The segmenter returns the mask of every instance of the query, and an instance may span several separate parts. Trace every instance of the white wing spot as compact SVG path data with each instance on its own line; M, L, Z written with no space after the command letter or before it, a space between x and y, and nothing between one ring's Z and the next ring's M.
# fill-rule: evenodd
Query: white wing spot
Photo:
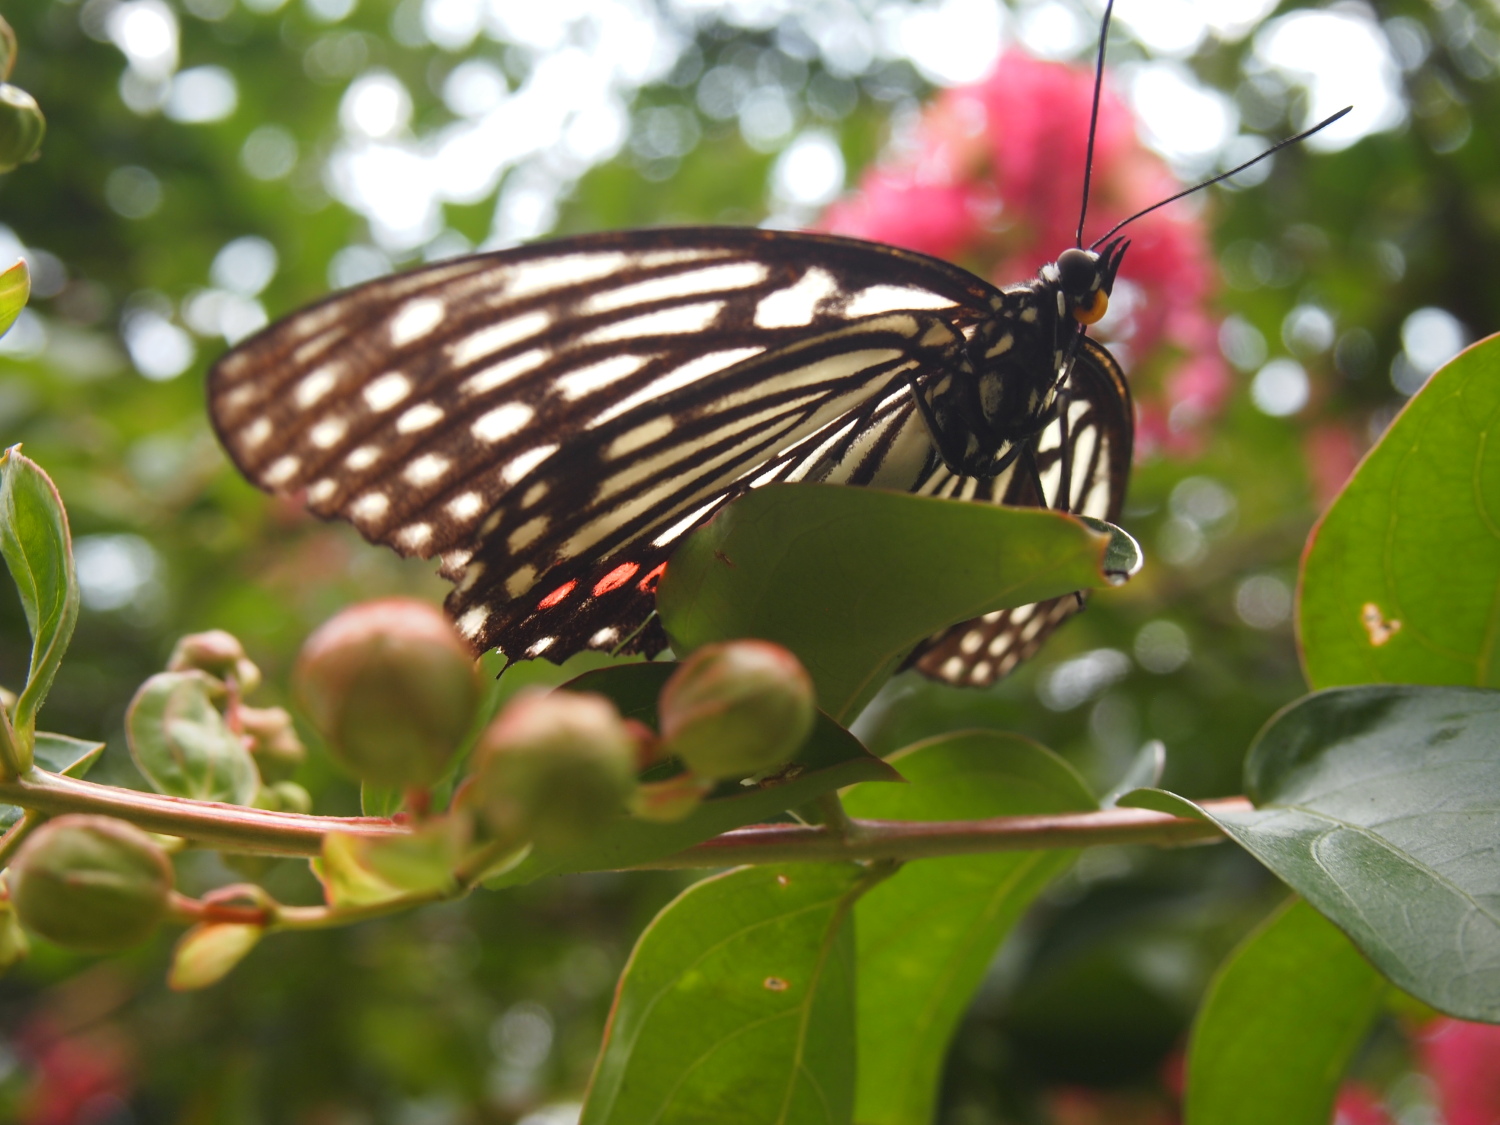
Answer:
M431 333L442 322L447 312L442 301L435 297L418 297L405 303L391 320L389 333L392 346L401 347Z
M949 308L956 304L953 300L931 291L911 287L888 285L876 285L865 288L853 296L844 310L845 315L851 318L903 310Z
M992 657L1000 657L1011 645L1011 636L1007 633L1002 632L992 640L987 649L988 654Z
M571 401L579 399L606 387L635 372L649 360L651 356L625 353L616 355L576 370L555 380L554 386L563 397Z
M361 521L374 521L379 519L386 513L390 506L390 499L384 492L373 491L365 494L355 501L350 507L350 514L352 518Z
M345 466L352 471L358 472L367 469L378 461L381 455L381 450L378 446L370 445L364 445L353 450L345 459Z
M666 308L650 313L607 324L584 335L578 342L587 345L655 335L682 335L707 330L720 313L726 302L714 301Z
M524 427L534 414L534 409L522 403L508 403L481 416L471 425L471 433L481 441L492 444L512 435Z
M505 465L500 474L502 480L512 485L524 477L543 461L557 451L558 445L554 443L535 447L517 456ZM536 486L532 490L528 490L522 506L531 503L531 493Z
M508 318L487 326L449 345L449 352L454 365L464 366L495 353L545 329L551 321L551 314L545 310L536 310L519 316Z
M458 629L465 636L472 639L481 632L490 615L490 608L485 605L477 605L471 607L461 615L456 623Z
M431 524L424 522L409 525L398 532L395 537L400 544L411 550L418 550L432 539L432 529Z
M496 363L476 373L461 384L460 391L467 395L482 394L495 389L540 365L549 354L542 349L532 349Z
M965 665L963 659L958 656L952 656L945 661L941 668L942 675L949 680L955 681L962 675Z
M528 488L522 499L521 504L523 508L531 507L542 499L547 493L549 489L548 483L544 481L539 481Z
M262 475L263 482L273 485L280 485L291 479L296 473L300 467L300 458L293 455L284 455L271 464Z
M549 260L545 259L518 265L503 295L506 300L591 281L617 271L627 265L627 256L619 252L598 252L573 254Z
M397 419L396 428L399 433L406 434L416 432L429 427L442 420L445 415L443 409L431 403L418 403L407 410Z
M385 373L365 387L363 396L371 411L383 412L393 407L405 399L412 391L412 384L409 378L398 370Z
M448 513L456 519L463 520L470 519L479 514L485 507L484 498L478 492L470 491L461 494L448 502L446 506Z
M819 304L838 293L838 283L831 273L820 268L811 268L791 287L773 293L758 302L754 318L755 325L762 328L780 328L810 325L817 314Z
M533 657L538 656L551 647L556 638L549 636L540 639L533 643L526 651L527 655Z
M464 593L473 588L486 571L485 563L481 562L475 562L468 566L457 588L460 593Z
M310 504L321 504L332 498L337 493L337 482L330 478L323 478L308 487L307 497Z
M983 635L982 630L974 629L967 632L962 636L959 646L961 652L966 655L971 655L979 650L983 642Z
M504 585L507 592L512 598L520 596L534 584L537 574L536 568L528 564L521 567L507 578Z
M533 542L543 533L550 522L549 516L538 516L521 525L507 538L507 547L512 552L516 552L529 545Z
M226 393L221 401L225 411L236 412L251 404L259 398L258 388L254 383L241 385ZM244 356L237 355L232 358L240 362L235 364L236 369L248 361Z
M659 300L681 298L720 291L745 288L762 282L768 275L767 267L757 262L733 262L654 278L618 288L602 290L579 304L579 312L585 314L611 311Z
M270 435L272 431L272 425L268 417L261 416L241 433L241 443L247 450L255 448L262 444Z
M309 432L309 440L314 446L324 449L331 448L342 438L347 430L347 423L345 419L338 417L331 417L317 423Z
M721 502L718 497L706 504L696 509L670 526L653 540L653 545L659 547L666 546L693 528L715 507Z
M661 417L647 422L628 431L617 438L606 449L604 456L606 460L612 460L637 450L672 432L674 424L670 417Z
M992 670L992 665L986 661L981 661L973 667L970 677L972 682L982 684L989 680Z
M994 358L999 356L1010 350L1014 342L1014 337L1012 333L1005 333L989 350L986 354L986 358Z
M305 410L314 405L329 393L335 386L341 373L341 365L327 364L315 370L303 378L298 384L294 393L294 400L297 407Z
M1038 316L1038 310L1033 304L1020 311L1019 318L1023 323L1035 323Z
M436 481L446 474L452 463L448 457L434 453L426 453L413 460L405 469L403 475L408 482L419 487L428 485Z
M618 636L618 629L611 626L598 631L589 638L589 647L601 648L613 645Z

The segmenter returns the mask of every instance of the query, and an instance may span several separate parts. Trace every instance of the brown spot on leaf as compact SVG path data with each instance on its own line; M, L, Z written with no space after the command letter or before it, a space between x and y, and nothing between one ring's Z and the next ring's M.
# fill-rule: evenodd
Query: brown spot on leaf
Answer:
M763 983L766 989L775 992L779 992L786 991L790 986L788 981L773 976L767 977Z
M1399 619L1386 620L1379 606L1372 602L1364 604L1361 611L1361 621L1367 632L1371 645L1375 647L1380 647L1387 643L1402 627L1402 623Z

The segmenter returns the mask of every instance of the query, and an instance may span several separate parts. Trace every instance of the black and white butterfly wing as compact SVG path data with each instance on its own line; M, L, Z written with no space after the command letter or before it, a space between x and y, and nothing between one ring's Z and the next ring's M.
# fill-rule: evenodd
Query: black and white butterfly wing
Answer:
M1133 417L1129 388L1123 373L1107 349L1085 337L1061 393L1057 418L1042 432L1035 454L1044 497L1039 499L1030 476L1012 469L990 481L960 478L939 467L920 491L1025 506L1045 505L1117 523L1123 508L1132 455ZM932 678L959 685L985 686L1004 676L1035 653L1060 624L1083 607L1079 595L1066 596L993 613L954 626L928 640L914 652L908 663Z
M221 441L244 473L268 492L300 497L317 516L346 518L366 537L408 554L443 557L443 572L458 584L447 607L476 648L498 647L511 658L626 644L651 611L653 587L673 543L788 450L931 373L978 319L1003 314L1009 297L963 270L921 255L836 237L725 227L585 236L447 262L365 284L282 320L225 355L210 372L208 406Z

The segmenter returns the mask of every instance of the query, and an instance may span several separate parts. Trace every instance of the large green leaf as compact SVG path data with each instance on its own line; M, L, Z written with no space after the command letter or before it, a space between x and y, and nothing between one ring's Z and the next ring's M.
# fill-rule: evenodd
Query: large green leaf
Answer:
M548 874L623 868L668 856L733 828L776 820L788 809L807 804L820 795L862 781L900 781L900 773L870 753L849 732L821 714L812 734L791 762L775 776L749 786L737 781L721 783L695 811L679 822L662 824L622 816L583 846L561 853L539 848L521 864L485 885L495 887L527 882ZM638 663L588 672L565 685L570 690L597 692L612 698L624 715L656 728L656 698L662 686L677 666L669 663Z
M1137 791L1120 803L1210 818L1343 930L1389 979L1434 1007L1461 1018L1500 1022L1500 866L1495 863L1496 840L1500 838L1500 691L1397 685L1373 685L1329 690L1306 697L1280 712L1259 735L1246 763L1247 793L1258 807L1244 812L1205 811L1178 797L1152 790Z
M134 762L155 790L171 796L248 805L261 785L258 770L242 739L230 729L214 698L222 692L222 684L200 671L156 673L141 684L125 715L127 740Z
M863 898L856 908L859 981L858 1019L859 1071L856 1119L863 1125L926 1125L934 1119L941 1068L953 1034L998 947L1036 895L1073 861L1073 851L1051 851L956 857L912 862ZM1073 769L1043 747L1017 735L979 731L947 735L903 750L891 758L911 784L904 786L860 785L845 797L850 814L871 819L948 820L1089 810L1098 807Z
M1314 531L1303 566L1299 620L1305 670L1312 688L1371 682L1432 683L1500 687L1500 417L1500 336L1473 346L1435 374L1395 420Z
M859 894L878 876L853 864L744 867L693 885L661 912L639 940L619 984L601 1052L580 1125L849 1125L855 1084L854 939L848 916Z
M1216 975L1196 1019L1189 1048L1185 1112L1186 1125L1328 1125L1342 1076L1378 1013L1389 986L1339 930L1304 902L1293 900L1245 940Z
M48 691L73 634L80 605L67 516L56 488L43 470L15 447L0 455L0 550L16 584L32 638L32 652L26 685L17 700L12 717L15 730L24 746L29 746L38 711Z
M1133 542L1120 531L1101 532L1066 514L835 486L773 485L748 493L683 542L673 557L658 593L658 611L679 656L712 641L753 636L781 643L797 654L813 677L822 709L843 722L858 711L919 641L950 624L994 611L1118 581L1139 563Z

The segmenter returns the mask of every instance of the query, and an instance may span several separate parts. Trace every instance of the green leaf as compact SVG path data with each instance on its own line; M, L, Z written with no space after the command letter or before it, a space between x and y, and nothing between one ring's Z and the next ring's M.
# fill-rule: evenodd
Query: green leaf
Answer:
M35 733L34 765L47 771L71 777L83 777L95 763L105 748L105 743L73 738L65 735L41 731ZM18 807L0 804L0 829L10 826L22 816L23 810Z
M934 1119L942 1066L956 1028L995 953L1035 896L1073 861L1074 851L1051 851L956 857L912 862L864 897L856 907L859 981L858 1010L859 1075L856 1119L862 1125L926 1125ZM961 820L1094 809L1097 805L1073 769L1043 747L1017 735L979 731L945 736L901 750L891 759L911 784L904 786L860 786L844 796L849 814L868 819Z
M1189 1047L1185 1112L1186 1125L1328 1125L1342 1077L1355 1051L1361 1046L1388 992L1389 986L1336 927L1303 902L1293 900L1250 935L1231 956L1211 983L1196 1020Z
M654 823L630 817L619 818L584 845L562 853L538 847L527 860L486 886L494 887L526 882L550 874L595 870L614 870L668 856L733 828L780 819L785 810L806 804L820 795L862 781L901 781L896 770L866 750L852 734L821 714L811 735L789 765L775 775L750 784L723 782L685 819L671 823ZM656 696L676 666L670 663L640 663L597 670L583 675L565 685L569 690L600 693L614 700L623 715L656 728Z
M126 733L131 754L143 775L158 792L174 796L247 805L253 801L261 782L252 757L240 737L232 732L214 703L223 695L223 684L200 671L157 673L139 688L126 713Z
M367 781L361 784L360 790L361 810L363 815L369 817L390 817L401 809L405 795L401 789L394 787L377 785Z
M1149 790L1130 794L1119 803L1212 820L1340 927L1389 980L1441 1011L1465 1019L1500 1022L1500 885L1495 878L1495 842L1500 834L1500 693L1475 689L1373 684L1314 693L1283 710L1259 735L1246 761L1247 793L1258 807L1241 813L1202 809L1177 796Z
M462 857L464 844L464 824L459 818L436 818L408 835L372 837L330 831L324 836L320 856L311 862L313 873L322 882L327 902L334 907L356 907L391 901L415 893L455 889L454 872Z
M1315 529L1303 564L1299 616L1303 661L1309 684L1315 688L1370 682L1399 682L1500 687L1500 456L1500 337L1493 337L1467 350L1435 374L1395 420Z
M746 867L696 883L665 908L642 935L621 978L599 1061L586 1100L580 1125L849 1125L855 1085L854 996L854 934L845 921L859 894L878 876L852 864Z
M0 337L7 332L29 300L31 284L26 260L20 259L12 266L0 273Z
M17 445L0 456L0 550L16 583L33 641L27 681L13 709L12 718L23 757L21 769L30 765L24 758L31 741L37 713L49 689L72 636L78 613L79 597L66 512L56 488L40 467L20 453Z
M685 540L673 556L658 593L658 610L679 656L709 642L744 637L768 639L786 646L802 660L817 686L820 707L843 722L862 707L917 643L946 626L993 611L1118 582L1122 536L1105 535L1062 513L1036 509L1016 509L861 488L771 484L742 497Z
M265 932L264 927L243 923L209 923L193 926L184 933L175 947L167 983L175 991L189 991L208 987L224 977L253 949Z

